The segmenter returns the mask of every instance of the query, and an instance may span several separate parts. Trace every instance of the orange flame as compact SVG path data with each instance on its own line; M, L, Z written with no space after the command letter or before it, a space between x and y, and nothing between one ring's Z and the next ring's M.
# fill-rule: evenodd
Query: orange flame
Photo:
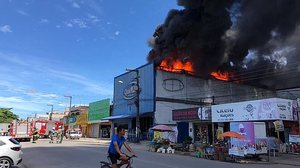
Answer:
M216 72L211 72L211 75L215 77L217 79L225 81L229 81L230 77L229 79L229 73L227 72L222 72L219 70Z
M192 64L190 61L188 61L184 63L182 61L178 60L171 60L167 61L166 59L164 60L160 63L160 69L167 71L174 72L181 72L183 70L188 72L189 73L193 73L193 69Z

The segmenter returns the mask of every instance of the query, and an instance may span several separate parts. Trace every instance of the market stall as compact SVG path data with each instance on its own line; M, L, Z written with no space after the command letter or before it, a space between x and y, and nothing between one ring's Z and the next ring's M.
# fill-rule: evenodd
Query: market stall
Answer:
M151 128L154 132L154 138L150 143L149 147L149 151L167 153L174 153L174 151L171 147L171 144L175 142L176 136L176 134L174 130L170 127L166 125L157 125L152 128Z

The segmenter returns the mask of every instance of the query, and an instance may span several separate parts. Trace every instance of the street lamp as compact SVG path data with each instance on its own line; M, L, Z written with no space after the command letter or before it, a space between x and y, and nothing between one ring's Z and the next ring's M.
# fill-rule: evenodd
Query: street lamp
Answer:
M69 117L69 116L71 113L72 97L73 96L65 96L63 97L69 98L70 102L69 100L69 114L67 116L68 126L68 130L70 128Z
M49 120L52 120L53 108L53 104L47 104L47 106L51 106L52 107L51 110L49 118Z
M140 141L139 136L140 138L139 132L140 134L140 113L139 98L140 93L139 78L139 70L137 69L126 69L126 71L130 72L134 71L136 74L137 89L136 91L137 95L136 93L136 99L135 103L136 107L136 142L139 143Z
M70 102L69 103L69 113L71 113L71 108L72 100L72 96L65 96L63 97L69 98Z

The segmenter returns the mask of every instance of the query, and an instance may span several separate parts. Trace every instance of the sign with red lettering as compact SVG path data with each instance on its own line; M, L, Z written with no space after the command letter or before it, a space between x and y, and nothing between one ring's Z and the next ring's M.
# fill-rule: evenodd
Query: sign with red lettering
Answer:
M175 121L192 120L199 119L198 112L199 108L191 108L187 109L183 109L173 110L172 113L172 120Z

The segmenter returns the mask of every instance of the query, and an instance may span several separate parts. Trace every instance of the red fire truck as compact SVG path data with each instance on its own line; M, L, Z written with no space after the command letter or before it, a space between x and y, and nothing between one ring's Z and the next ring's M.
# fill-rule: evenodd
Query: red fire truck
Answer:
M21 120L19 121L15 120L10 123L10 127L9 132L12 137L19 141L30 141L31 139L32 133L32 129L31 122L30 122L26 120Z
M37 119L39 120L33 120L32 125L32 127L37 129L39 134L40 138L46 137L48 133L47 130L47 128L48 120L41 120Z
M32 124L34 129L35 127L38 131L40 136L40 138L45 138L49 137L49 132L54 128L56 132L62 124L61 122L50 120L34 120Z

